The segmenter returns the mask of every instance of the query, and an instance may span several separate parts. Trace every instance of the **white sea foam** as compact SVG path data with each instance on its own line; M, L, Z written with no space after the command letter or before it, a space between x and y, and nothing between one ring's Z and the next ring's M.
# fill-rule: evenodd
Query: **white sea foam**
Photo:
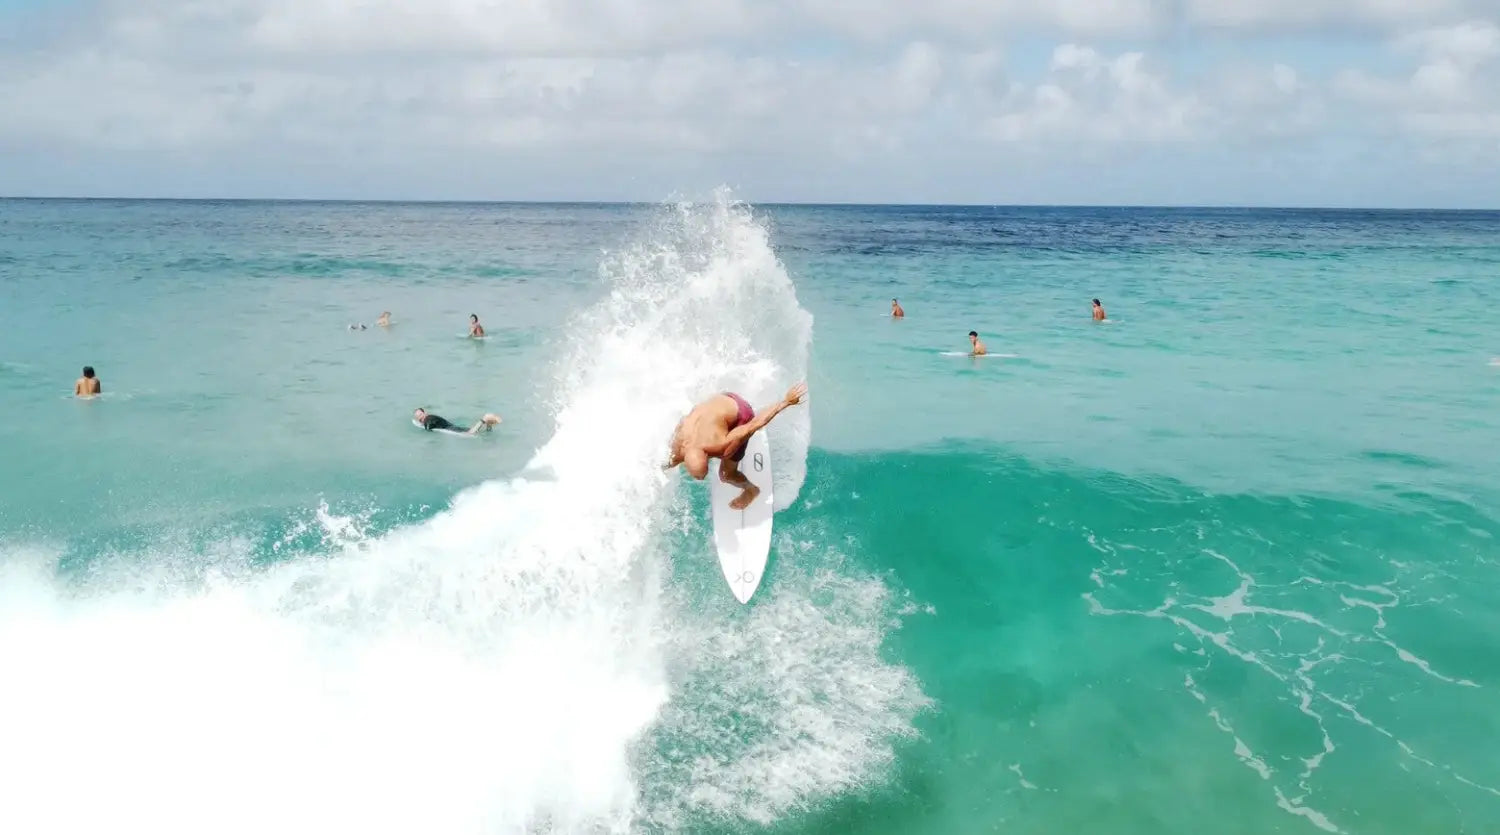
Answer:
M315 513L325 551L259 570L248 566L246 543L225 542L217 555L169 544L107 561L110 568L59 580L55 552L3 547L0 557L0 832L602 832L688 828L703 816L768 821L809 802L878 779L923 700L910 673L879 658L892 603L879 581L819 568L821 545L806 541L749 610L697 600L674 586L668 543L684 509L678 479L658 468L673 421L695 399L726 388L762 404L804 373L812 327L761 228L744 208L722 199L714 205L668 209L642 242L606 259L601 271L611 295L579 320L590 346L560 369L556 431L521 477L477 484L428 521L369 537L365 519ZM779 506L794 501L805 473L809 410L799 407L773 423Z

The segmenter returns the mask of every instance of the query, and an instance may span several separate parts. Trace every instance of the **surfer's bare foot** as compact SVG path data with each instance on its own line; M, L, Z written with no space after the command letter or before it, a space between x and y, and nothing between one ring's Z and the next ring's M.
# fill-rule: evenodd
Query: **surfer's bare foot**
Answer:
M736 510L744 510L756 499L761 491L757 486L751 484L745 487L741 495L729 503L730 508Z

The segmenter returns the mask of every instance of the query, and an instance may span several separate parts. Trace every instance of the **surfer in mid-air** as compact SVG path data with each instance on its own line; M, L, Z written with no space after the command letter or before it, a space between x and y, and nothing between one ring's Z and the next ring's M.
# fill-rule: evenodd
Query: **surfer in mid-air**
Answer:
M700 481L708 475L709 458L720 458L719 478L724 482L741 489L742 493L729 504L732 509L743 510L755 500L761 491L739 469L748 439L769 424L782 410L801 403L807 392L806 383L798 383L790 388L780 401L761 410L759 415L742 396L731 393L718 394L696 405L678 424L671 439L668 462L663 468L669 470L683 464L691 477Z
M492 413L486 414L477 422L467 430L460 426L455 424L440 416L429 413L424 408L416 408L413 414L413 422L425 430L430 431L439 430L474 435L482 431L488 431L501 422L501 417Z

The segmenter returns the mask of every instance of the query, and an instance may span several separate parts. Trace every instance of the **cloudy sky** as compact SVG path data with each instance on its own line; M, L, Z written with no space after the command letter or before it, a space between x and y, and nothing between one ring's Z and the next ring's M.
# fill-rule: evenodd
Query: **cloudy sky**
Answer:
M1500 0L0 0L0 194L448 199L654 200L729 184L747 199L792 201L1500 207Z

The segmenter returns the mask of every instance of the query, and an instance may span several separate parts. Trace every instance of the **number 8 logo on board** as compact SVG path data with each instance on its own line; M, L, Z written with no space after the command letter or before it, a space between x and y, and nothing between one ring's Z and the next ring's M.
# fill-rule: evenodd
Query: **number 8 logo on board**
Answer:
M753 456L752 461L754 468L758 473L764 470L764 461L763 454L757 453Z

